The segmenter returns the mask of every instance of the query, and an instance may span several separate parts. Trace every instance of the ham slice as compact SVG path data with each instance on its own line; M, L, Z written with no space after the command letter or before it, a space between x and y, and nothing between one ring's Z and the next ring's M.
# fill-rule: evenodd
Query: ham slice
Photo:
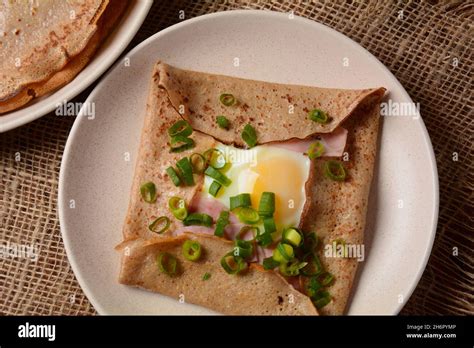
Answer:
M222 210L227 210L228 208L223 204L217 200L207 197L204 194L197 192L190 202L189 210L191 213L196 212L208 214L213 218L214 222L217 220ZM233 213L229 213L229 219L230 223L225 227L225 238L229 240L234 240L241 229L244 226ZM173 234L177 236L186 232L201 234L213 235L216 227L196 226L182 226L176 229L175 229ZM257 262L261 264L264 258L270 257L274 253L272 249L257 246L254 257L249 262ZM246 236L242 236L247 240Z
M344 128L338 127L331 133L318 135L317 137L309 139L302 140L298 139L281 142L275 142L270 145L293 151L303 153L307 152L309 145L316 141L320 141L323 145L325 150L322 156L325 157L339 157L343 155L346 144L348 131Z
M214 222L216 222L222 210L229 210L226 206L217 200L207 197L199 192L195 194L190 203L189 210L190 213L198 212L207 214L212 217ZM229 219L230 223L225 227L225 238L231 240L235 240L236 236L244 225L238 219L233 213L229 213ZM177 235L187 231L195 233L199 233L213 235L216 227L194 226L182 226L175 230L174 234Z

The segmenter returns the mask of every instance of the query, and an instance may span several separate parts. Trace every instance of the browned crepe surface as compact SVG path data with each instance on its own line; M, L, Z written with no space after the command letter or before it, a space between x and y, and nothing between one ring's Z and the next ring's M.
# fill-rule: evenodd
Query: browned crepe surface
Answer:
M185 116L194 129L210 135L227 144L231 143L241 146L246 146L241 137L242 128L249 122L256 130L259 144L275 141L281 141L295 138L304 139L316 133L330 133L361 104L373 102L373 98L385 93L382 88L357 90L329 89L305 86L272 83L238 78L179 69L166 64L159 62L156 67L160 76L159 85L168 91L168 96L177 111L182 104L186 111ZM308 112L316 108L324 110L332 120L326 124L319 123L308 119ZM238 102L235 106L228 107L219 102L219 96L224 93L232 93ZM230 132L217 126L215 119L217 115L224 115L231 121Z
M345 162L348 176L344 182L329 180L323 173L324 163L328 159L320 159L313 161L315 165L312 182L312 193L308 197L310 204L306 217L302 224L303 231L315 231L321 240L320 259L327 270L335 276L335 281L329 289L333 298L332 302L319 310L324 315L339 315L344 313L359 262L354 258L326 258L324 252L324 246L331 243L337 239L342 239L349 245L359 245L364 243L364 235L367 207L377 149L377 138L379 126L379 105L377 103L367 108L360 108L354 116L346 121L343 126L348 129L348 147L349 161Z

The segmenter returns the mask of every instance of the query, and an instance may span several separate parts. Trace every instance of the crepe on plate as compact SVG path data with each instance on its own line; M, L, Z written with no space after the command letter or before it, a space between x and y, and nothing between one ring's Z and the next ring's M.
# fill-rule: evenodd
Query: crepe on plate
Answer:
M154 67L147 103L146 113L129 206L123 230L123 242L116 248L122 252L120 283L146 289L202 306L224 314L299 315L344 314L357 266L357 260L349 257L325 257L324 245L357 245L363 243L367 205L376 152L379 123L379 103L385 92L384 88L349 90L279 84L185 70L159 62ZM181 146L182 153L169 149Z
M60 1L56 0L43 0L39 1L4 1L0 6L0 11L3 15L0 28L0 114L17 109L34 99L49 93L70 82L85 66L90 60L128 5L128 1L89 0Z

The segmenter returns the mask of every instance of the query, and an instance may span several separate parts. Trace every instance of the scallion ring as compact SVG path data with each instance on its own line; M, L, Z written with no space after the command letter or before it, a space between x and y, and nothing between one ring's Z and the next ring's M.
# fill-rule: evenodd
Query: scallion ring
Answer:
M301 274L308 277L311 277L319 275L323 271L323 267L317 255L311 252L309 252L303 256L302 261L308 263L305 267L301 269Z
M257 236L258 236L260 231L258 227L256 226L243 226L238 233L235 238L237 240L244 240L251 241L255 240ZM252 238L245 238L246 236L250 231Z
M213 167L209 165L205 171L205 174L210 177L214 179L220 183L221 184L227 187L233 182L226 176Z
M223 237L224 235L225 228L229 223L229 213L230 212L222 210L224 211L221 211L216 223L216 228L214 234L215 235L219 237Z
M232 94L228 93L224 93L220 95L219 99L222 104L228 107L236 104L236 99Z
M243 193L238 195L230 197L230 210L233 210L237 208L246 207L250 207L251 205L251 199L250 194L246 193Z
M323 124L324 124L328 122L328 118L327 114L323 111L319 109L312 109L308 114L309 119L316 122Z
M224 116L222 115L220 115L216 117L216 121L217 123L220 128L228 130L230 125L230 123L228 119Z
M298 262L300 261L296 259L288 262L285 261L280 263L279 268L280 273L285 276L296 276L300 274L300 269L304 268L306 266L306 262Z
M307 293L308 297L313 298L321 291L323 287L322 285L317 278L318 277L311 277L309 281L306 286L306 295Z
M312 233L306 233L305 236L304 244L304 248L307 252L311 252L312 253L316 248L318 246L319 240L317 236L314 232L310 232Z
M220 260L221 265L228 274L238 274L246 270L248 266L247 262L242 257L238 256L234 256L233 251L232 251L228 253Z
M273 257L268 257L263 260L263 268L266 270L271 270L279 266L280 263L274 260Z
M204 172L206 165L206 161L203 155L202 155L198 153L193 153L190 157L190 162L194 173L198 174L202 174Z
M233 252L235 257L239 256L245 259L250 259L252 255L253 256L254 249L251 241L242 240L240 239L236 239L235 242L235 246Z
M322 308L331 302L331 297L328 291L321 291L315 295L312 299L313 303L317 309L321 309Z
M252 208L250 207L241 207L237 212L237 216L241 222L245 223L246 224L255 224L259 222L260 218L259 214Z
M270 234L276 232L277 230L274 218L272 217L265 217L263 220L264 229L265 233L269 233Z
M259 204L258 213L262 216L269 217L273 215L275 211L275 194L272 192L263 192L261 196Z
M334 280L334 276L330 273L329 272L325 272L321 274L318 277L322 285L326 287L330 285L333 281Z
M171 149L170 151L173 153L177 153L185 151L194 147L195 143L193 139L179 135L177 136L172 137L170 141Z
M184 157L177 162L176 165L181 172L182 174L182 178L185 184L190 186L194 185L193 170L191 163L188 157Z
M323 154L325 150L324 145L319 141L317 141L309 145L309 147L307 153L310 160L321 157Z
M273 250L273 256L274 260L281 263L282 262L289 261L293 259L294 257L294 250L292 246L288 244L284 243L279 243L276 249Z
M214 197L216 197L218 193L222 186L222 185L215 180L214 179L209 188L209 194L210 194Z
M258 244L264 247L271 245L273 243L273 239L271 233L264 231L266 232L257 235L256 240Z
M183 245L182 250L183 255L187 260L192 261L198 261L201 256L201 244L196 241L190 240L186 240Z
M153 203L155 202L157 197L156 192L156 187L154 183L152 182L147 182L143 184L142 184L140 188L140 193L144 201L148 203Z
M180 136L187 137L192 134L192 129L190 125L187 121L183 120L180 120L175 123L168 129L168 133L170 137Z
M299 229L292 227L284 230L282 236L282 241L291 245L295 247L299 247L302 244L303 240L303 235L302 233Z
M250 124L246 124L244 127L244 128L241 135L243 140L248 146L250 148L254 147L257 143L257 135L255 130Z
M169 208L173 215L179 220L184 220L188 215L187 209L185 201L181 198L174 196L170 198L168 202Z
M201 226L211 227L213 223L212 217L210 215L202 213L193 213L189 215L183 220L183 224L186 226L196 225Z
M180 186L181 184L181 180L178 175L174 168L171 166L166 169L166 172L175 186Z
M150 231L155 233L160 234L164 232L169 228L170 224L170 220L169 218L165 216L161 216L156 219L149 225L149 229Z
M177 258L172 255L166 252L161 252L157 257L157 264L160 271L170 276L174 276L177 272L178 264Z
M213 148L206 150L203 155L207 163L216 169L220 169L224 167L226 164L226 160L224 155L222 151L216 148Z
M325 162L324 171L325 175L330 179L337 181L344 181L346 178L346 172L344 167L341 162L333 160L328 160L330 161Z

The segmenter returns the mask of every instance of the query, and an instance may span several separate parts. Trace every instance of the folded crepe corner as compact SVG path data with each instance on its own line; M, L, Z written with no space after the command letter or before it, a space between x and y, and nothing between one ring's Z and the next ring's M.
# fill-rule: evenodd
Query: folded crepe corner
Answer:
M200 153L216 145L217 141L244 147L240 134L247 122L253 125L258 135L258 144L286 141L293 139L310 139L315 136L332 133L339 127L346 129L349 173L348 179L342 182L329 180L322 175L325 158L313 160L309 177L305 185L307 198L300 225L306 231L316 231L325 244L344 237L347 243L363 243L367 205L376 153L379 121L379 103L385 92L384 88L357 90L332 89L271 83L179 69L158 61L154 67L147 103L147 107L128 210L123 230L124 241L120 246L122 257L120 283L157 292L178 299L180 294L184 294L187 302L197 304L224 314L318 315L309 297L297 290L275 271L262 271L261 267L252 264L245 275L229 276L221 267L219 261L232 247L232 243L222 238L195 233L182 233L183 228L168 210L168 199L172 196L182 197L188 205L195 198L203 181L203 176L195 176L196 186L174 186L165 173L165 169L181 158L195 152ZM320 258L327 270L336 276L331 288L332 302L320 310L320 314L339 315L344 313L357 267L357 261L353 259L329 259L321 253ZM177 121L184 118L190 123L194 131L192 135L196 145L192 150L177 154L167 151L168 136L167 129ZM180 267L180 277L170 277L158 271L156 265L156 255L165 250L177 256ZM198 240L207 252L201 262L191 262L182 258L181 244L188 238ZM140 184L151 180L159 189L155 204L144 203L139 194ZM168 232L158 235L148 230L148 223L159 216L167 216L172 222ZM311 108L324 109L332 119L327 125L308 120L307 115ZM219 103L219 95L231 91L240 102L235 107L226 108ZM215 117L224 113L232 125L228 131L216 126ZM213 274L208 281L202 281L205 271ZM294 113L289 119L287 110L291 104Z
M309 298L289 285L283 277L272 271L263 271L257 266L251 265L248 271L238 276L231 276L224 271L219 262L222 256L232 249L233 243L218 237L189 233L185 233L178 236L156 240L150 243L143 240L135 240L128 243L127 252L123 254L122 266L119 279L120 283L134 286L157 292L179 300L180 295L184 295L185 301L206 307L223 314L242 315L317 315L317 311ZM177 256L178 262L178 275L171 277L156 270L156 256L161 252L167 252ZM181 251L182 245L188 238L198 241L205 251L205 257L196 263L184 259ZM202 277L206 273L212 274L210 278L204 281ZM256 294L266 294L259 297L257 301L252 297Z

